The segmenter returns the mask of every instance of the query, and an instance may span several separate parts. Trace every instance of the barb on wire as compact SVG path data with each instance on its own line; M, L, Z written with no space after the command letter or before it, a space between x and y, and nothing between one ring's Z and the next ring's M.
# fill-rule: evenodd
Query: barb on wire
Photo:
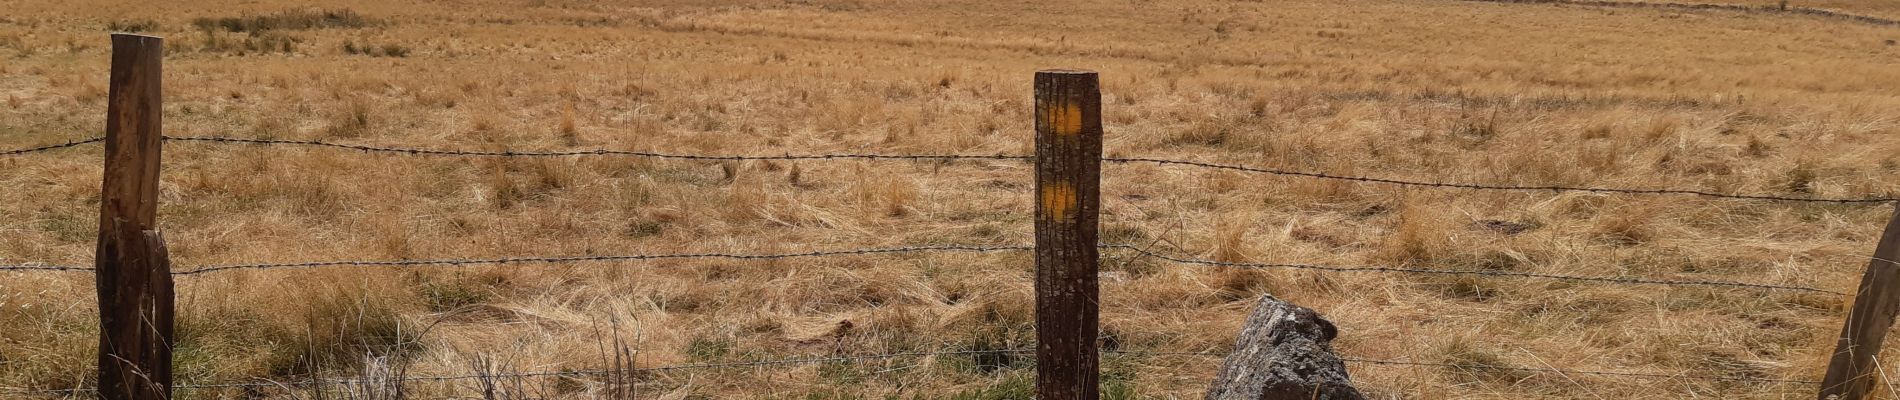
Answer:
M822 160L845 159L880 160L1027 160L1033 157L1012 155L971 155L937 154L898 155L859 153L843 153L769 156L736 156L679 154L601 149L564 151L479 151L392 147L384 147L334 143L312 140L292 140L199 136L166 136L165 140L244 144L309 146L416 155L500 157L547 157L603 155L672 159L733 161L764 160Z
M0 271L92 271L93 269L89 267L54 265L24 264L22 265L0 265Z
M0 151L0 156L9 156L30 153L48 151L72 147L87 144L100 142L104 141L105 137L93 137L59 144L54 144L20 149Z
M1251 167L1247 166L1149 158L1103 158L1104 162L1127 163L1149 163L1161 165L1172 165L1322 179L1339 180L1408 186L1484 190L1517 191L1547 191L1663 195L1691 195L1715 198L1796 202L1854 204L1892 202L1900 199L1888 197L1860 198L1813 198L1734 194L1682 189L1644 189L1560 186L1547 185L1523 186L1401 180L1397 179L1356 176Z
M1334 272L1355 272L1462 275L1546 279L1570 281L1621 284L1730 287L1769 290L1784 290L1810 292L1846 296L1846 293L1811 287L1761 284L1725 281L1703 280L1676 280L1630 277L1602 277L1499 271L1463 270L1446 270L1390 267L1344 267L1298 264L1276 264L1227 262L1180 257L1162 254L1135 246L1122 244L1105 244L1102 248L1126 249L1143 255L1177 263L1213 266L1269 269L1273 268L1314 270Z
M930 252L989 252L1033 250L1033 246L949 246L921 246L817 251L794 253L756 254L716 253L655 254L588 256L536 257L469 259L402 260L390 261L323 261L290 263L226 265L201 267L172 273L173 275L186 276L231 270L248 269L309 268L339 266L455 266L533 263L564 263L704 258L716 258L750 260L901 253Z

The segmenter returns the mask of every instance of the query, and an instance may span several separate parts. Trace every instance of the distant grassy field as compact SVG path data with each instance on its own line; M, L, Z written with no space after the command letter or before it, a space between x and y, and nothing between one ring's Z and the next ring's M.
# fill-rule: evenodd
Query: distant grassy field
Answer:
M166 133L476 150L620 149L677 153L776 155L832 152L1030 154L1032 75L1040 68L1085 68L1102 72L1107 153L1429 181L1685 189L1800 197L1871 197L1900 195L1900 28L1784 13L1670 10L1432 0L1047 2L466 0L462 1L254 1L130 2L0 0L0 139L0 150L99 136L103 129L110 30L131 30L166 37ZM623 341L642 367L745 359L1032 347L1032 260L1026 253L878 255L761 261L688 260L435 268L334 268L236 272L179 278L178 378L183 384L366 375L379 363L405 365L409 376L463 375L478 370L558 371L605 368L612 344ZM167 142L160 219L178 267L269 262L708 252L771 253L866 247L1029 244L1031 169L1018 161L704 162L617 157L486 159L395 156L329 149ZM1727 280L1852 291L1891 208L1660 196L1437 190L1134 164L1104 167L1104 240L1224 261ZM1219 352L1228 349L1254 297L1265 292L1316 309L1341 326L1338 350L1355 357L1453 364L1818 380L1850 298L1781 291L1182 266L1111 249L1104 264L1102 330L1124 351ZM640 398L1024 398L1034 377L1030 356L938 357L641 374ZM0 158L0 263L90 264L98 203L99 147ZM97 323L90 274L0 273L0 387L51 389L89 386ZM1816 385L1352 364L1360 388L1377 398L1809 398ZM1106 355L1103 367L1111 398L1197 398L1220 360L1176 355ZM571 377L519 381L534 397L591 398L613 391L601 378ZM1792 0L1789 5L1900 19L1900 0ZM299 389L187 390L187 398L307 398ZM411 397L480 396L476 381L416 383Z

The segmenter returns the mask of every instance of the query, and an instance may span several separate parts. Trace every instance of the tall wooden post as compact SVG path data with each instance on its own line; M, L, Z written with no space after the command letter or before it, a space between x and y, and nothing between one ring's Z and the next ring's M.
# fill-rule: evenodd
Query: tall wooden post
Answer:
M161 78L162 38L127 34L113 34L104 168L95 269L101 324L98 365L100 398L146 400L171 398L171 355L173 339L173 288L165 246L155 227L162 137L161 120L162 109Z
M1103 135L1098 77L1094 71L1044 70L1035 75L1036 179L1037 202L1035 212L1037 374L1037 398L1045 400L1094 400L1098 398L1098 356L1096 348L1098 333L1098 226L1100 171Z
M1886 335L1891 328L1900 307L1900 269L1900 230L1900 208L1896 208L1896 212L1887 224L1858 289L1854 304L1844 325L1819 393L1819 399L1857 400L1866 398L1875 387L1879 376L1878 366L1874 359L1880 352Z

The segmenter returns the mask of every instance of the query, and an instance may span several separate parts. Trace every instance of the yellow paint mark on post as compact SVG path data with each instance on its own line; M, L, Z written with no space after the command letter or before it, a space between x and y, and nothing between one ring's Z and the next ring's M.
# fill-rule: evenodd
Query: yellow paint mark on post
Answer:
M1070 183L1058 181L1044 186L1040 193L1040 200L1047 215L1052 219L1058 221L1064 221L1072 219L1078 201L1076 187Z
M1071 103L1055 104L1045 117L1047 125L1058 135L1073 135L1080 134L1082 130L1082 110L1078 104Z

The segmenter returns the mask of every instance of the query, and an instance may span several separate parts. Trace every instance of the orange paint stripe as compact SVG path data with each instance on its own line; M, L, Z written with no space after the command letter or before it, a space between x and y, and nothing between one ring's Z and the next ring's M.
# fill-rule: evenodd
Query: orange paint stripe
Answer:
M1040 200L1046 216L1057 221L1064 221L1072 219L1078 202L1076 188L1068 182L1059 181L1044 185L1040 193Z
M1082 111L1076 103L1057 104L1045 113L1046 125L1052 128L1055 134L1064 135L1071 135L1080 134L1082 130Z

